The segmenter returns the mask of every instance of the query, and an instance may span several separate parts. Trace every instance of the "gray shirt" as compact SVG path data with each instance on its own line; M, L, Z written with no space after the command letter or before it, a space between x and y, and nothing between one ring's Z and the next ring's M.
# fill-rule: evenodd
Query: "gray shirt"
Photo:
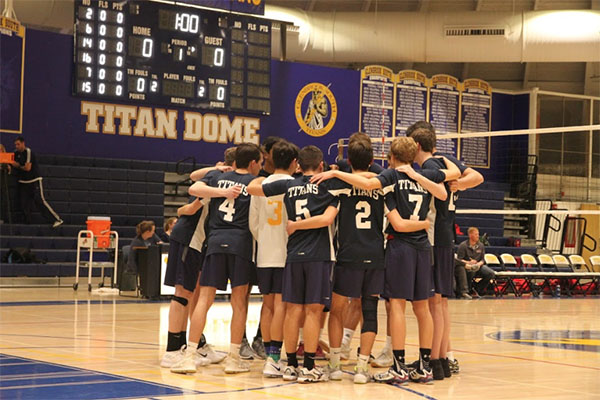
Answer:
M478 262L484 261L485 251L484 245L480 242L478 242L471 247L470 243L468 239L461 243L458 247L457 252L457 262L461 264L459 260L465 260L467 261L472 259Z

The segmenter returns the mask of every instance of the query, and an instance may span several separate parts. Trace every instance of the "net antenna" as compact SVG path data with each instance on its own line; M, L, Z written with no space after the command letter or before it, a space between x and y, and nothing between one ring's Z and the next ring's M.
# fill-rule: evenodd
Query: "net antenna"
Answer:
M13 5L13 0L6 0L4 8L2 12L2 17L3 17L19 22L15 13Z

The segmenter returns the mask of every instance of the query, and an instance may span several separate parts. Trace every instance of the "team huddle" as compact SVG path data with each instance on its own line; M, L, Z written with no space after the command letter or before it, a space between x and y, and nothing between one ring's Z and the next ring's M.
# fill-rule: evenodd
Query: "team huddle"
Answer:
M231 374L250 371L249 363L240 356L245 330L250 286L257 283L263 298L260 326L265 351L264 376L303 383L343 379L342 358L348 358L344 319L350 304L359 304L361 325L360 345L354 375L354 383L379 382L405 384L409 382L431 383L458 371L458 363L449 350L450 324L447 299L452 293L454 262L454 193L476 186L482 181L481 175L452 157L435 153L436 136L433 127L424 121L409 127L406 137L398 137L391 143L388 159L389 168L384 170L374 163L371 139L364 133L353 133L348 144L348 164L339 163L339 168L323 171L323 153L315 145L301 148L281 138L270 138L262 149L253 144L242 144L225 152L225 165L196 171L191 175L190 202L178 210L179 220L172 231L165 284L176 287L170 306L168 344L161 365L176 373L195 373L200 366L222 362L225 356L212 350L203 335L208 313L217 291L231 287L232 314L230 349L224 364L224 372ZM371 353L378 329L377 309L379 298L385 299L388 318L386 347L373 365L389 367L387 371L371 375L369 364L373 359ZM409 364L405 361L405 301L410 301L418 323L419 343L419 360ZM325 368L315 365L324 313L328 313L329 360ZM301 332L304 362L299 366L297 351ZM189 337L186 341L188 313L190 317ZM421 166L418 172L412 168L413 161Z

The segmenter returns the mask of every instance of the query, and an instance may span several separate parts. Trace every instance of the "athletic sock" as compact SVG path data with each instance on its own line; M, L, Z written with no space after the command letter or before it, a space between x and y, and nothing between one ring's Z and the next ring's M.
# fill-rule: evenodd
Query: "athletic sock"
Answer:
M235 358L239 358L239 354L241 346L241 344L238 344L230 343L230 356L234 357Z
M180 331L180 348L185 345L187 345L187 333L186 331L182 331L181 333Z
M329 360L329 364L333 366L336 366L340 364L341 350L341 348L335 348L331 347L330 349Z
M304 368L311 370L314 368L315 364L315 357L316 353L312 352L314 353L305 352L304 355Z
M358 357L357 365L357 369L361 369L363 370L368 368L369 355L365 355L359 354Z
M288 363L287 365L296 368L298 368L298 362L296 354L296 352L291 352L293 353L287 353Z
M421 348L419 349L420 357L420 365L422 370L425 369L430 369L429 363L430 364L431 349Z
M455 361L453 353L453 351L448 351L446 354L449 361Z
M181 349L181 333L178 333L168 332L168 335L167 352L176 351Z
M353 337L355 331L351 329L345 328L344 327L343 332L342 346L349 346Z
M199 344L199 348L200 348L207 344L206 339L204 335L205 334L202 334L200 340Z
M270 355L272 359L277 363L280 359L281 350L283 343L282 341L275 341L273 340L269 343L271 343L271 351Z
M268 357L269 353L270 355L271 342L265 342L263 343L265 350L265 351Z
M403 349L401 350L393 350L394 363L393 366L396 371L396 372L400 372L400 365L406 364L405 363L405 350Z
M190 341L189 343L188 341L188 346L187 348L192 350L195 351L198 349L198 343L195 343Z

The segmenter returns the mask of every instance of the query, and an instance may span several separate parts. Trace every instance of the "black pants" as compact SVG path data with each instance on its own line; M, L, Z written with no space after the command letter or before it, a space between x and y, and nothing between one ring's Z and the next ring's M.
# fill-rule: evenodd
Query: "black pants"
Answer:
M21 208L24 215L25 223L30 224L32 219L32 214L36 209L40 211L43 217L50 223L61 220L59 216L46 201L43 190L43 183L42 178L37 178L31 181L18 181L18 189Z
M482 278L479 282L475 284L475 290L480 294L484 294L490 283L490 280L494 278L495 274L493 270L485 265L483 265L476 271L466 269L464 265L457 265L455 268L455 275L457 282L457 286L456 290L458 295L465 293L470 293L473 287L474 282L473 281L474 278Z

